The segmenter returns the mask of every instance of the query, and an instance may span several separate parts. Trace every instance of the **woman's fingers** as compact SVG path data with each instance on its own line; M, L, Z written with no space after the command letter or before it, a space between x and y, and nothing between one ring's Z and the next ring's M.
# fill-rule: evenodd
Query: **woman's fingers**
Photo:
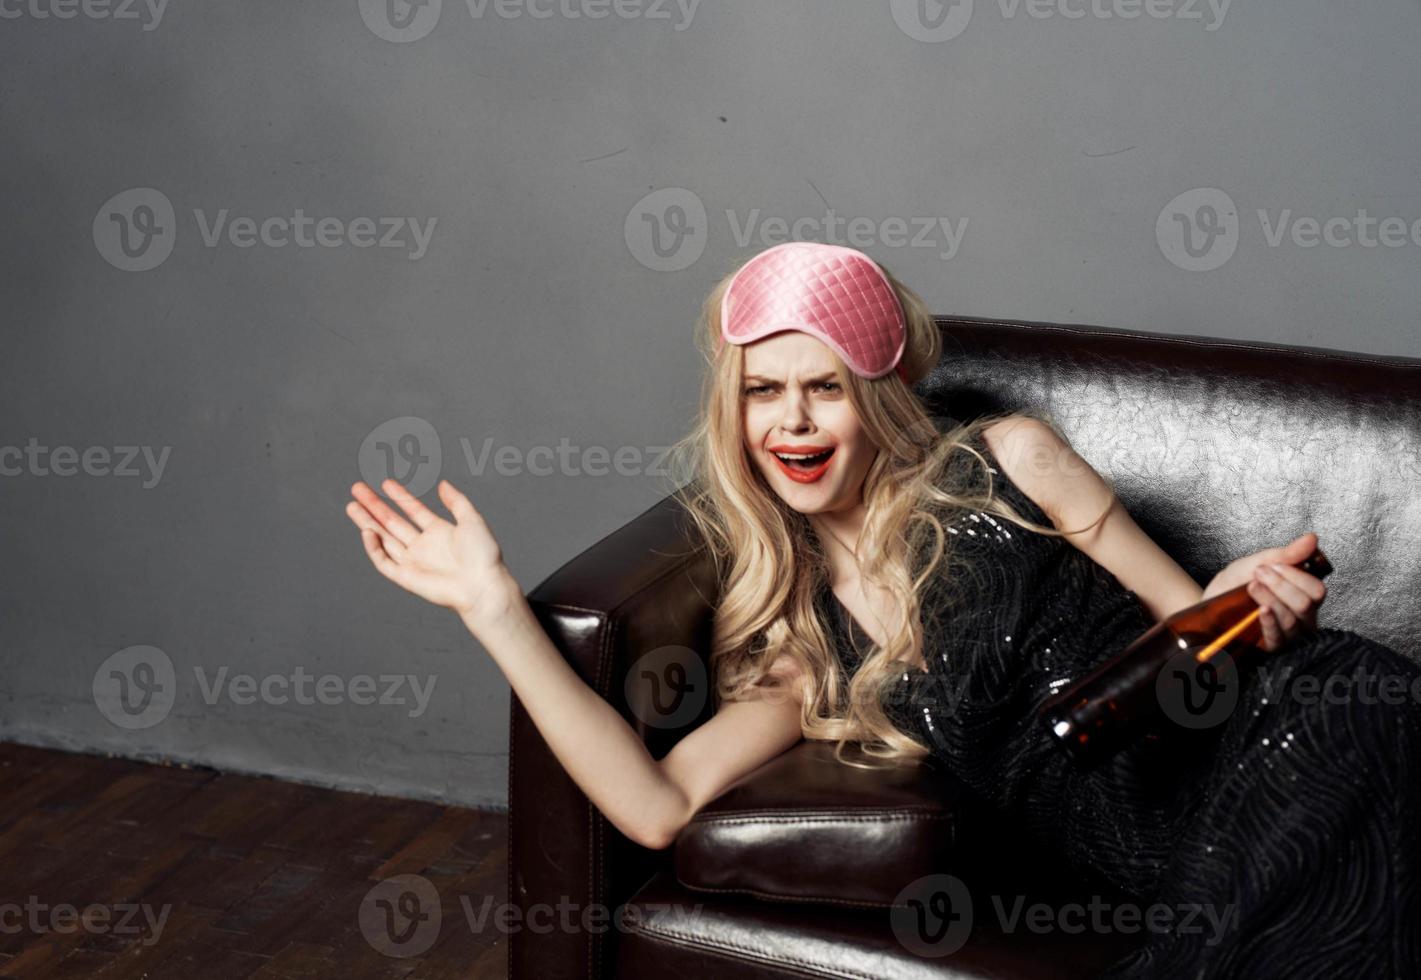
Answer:
M1326 587L1319 579L1295 567L1281 566L1265 566L1260 569L1261 579L1278 598L1282 600L1298 622L1310 625L1315 616L1316 606L1326 594Z
M1283 581L1289 583L1301 593L1306 596L1315 604L1320 603L1326 595L1326 585L1321 579L1294 566L1284 564L1280 564L1275 568L1270 565L1261 566L1264 571L1270 571Z
M1260 627L1263 635L1262 646L1267 652L1273 652L1278 648L1282 641L1276 618L1268 606L1260 606Z
M432 511L402 485L392 479L387 479L381 484L383 488L421 530L426 529L444 519Z
M366 509L380 525L402 544L409 545L420 532L385 502L363 482L352 485L352 494Z
M1296 630L1298 619L1297 613L1263 580L1257 580L1249 584L1249 593L1263 608L1260 620L1266 632L1270 619L1283 637L1291 636Z
M460 524L471 523L488 533L488 527L482 516L473 505L466 495L453 486L448 480L441 480L437 487L441 498Z
M368 557L382 575L402 588L417 595L424 593L419 571L415 568L392 559L384 549L380 539L375 532L368 529L362 529L362 538Z
M1256 574L1259 581L1278 599L1285 605L1290 612L1298 613L1310 607L1312 599L1295 584L1267 565L1259 567Z
M368 531L375 536L386 553L397 562L403 561L407 552L405 546L396 540L391 533L381 526L359 502L351 501L346 508L347 516L363 531Z
M372 563L381 574L400 585L400 566L385 553L378 534L366 528L361 528L361 536L366 552Z

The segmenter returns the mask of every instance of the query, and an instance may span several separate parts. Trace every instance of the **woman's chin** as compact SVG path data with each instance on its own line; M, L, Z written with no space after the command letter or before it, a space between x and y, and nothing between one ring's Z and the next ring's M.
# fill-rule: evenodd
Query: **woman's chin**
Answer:
M791 508L805 514L817 513L828 509L828 504L835 499L835 487L829 479L823 478L811 483L802 483L787 479L780 474L770 476L772 486L783 501Z

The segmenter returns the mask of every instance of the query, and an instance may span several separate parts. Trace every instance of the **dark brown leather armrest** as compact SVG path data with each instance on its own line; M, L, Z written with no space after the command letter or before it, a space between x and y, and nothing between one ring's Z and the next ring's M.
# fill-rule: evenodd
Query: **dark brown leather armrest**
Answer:
M965 823L974 814L967 789L946 771L931 763L874 771L848 765L835 759L833 744L826 741L804 741L744 777L701 809L679 835L674 849L676 877L683 886L699 891L744 893L763 899L886 908L899 903L898 895L912 881L926 874L955 872ZM864 753L851 746L846 754L863 761Z
M712 610L717 598L711 559L697 545L680 505L668 497L569 561L526 596L537 618L580 677L618 710L642 736L653 756L661 759L680 738L708 718L712 707L704 689L692 711L657 717L641 705L629 705L624 682L640 659L663 666L668 655L694 667L708 656ZM509 751L509 901L524 911L539 903L551 909L570 904L574 923L591 909L593 928L510 931L509 974L511 978L584 978L605 976L607 925L617 907L669 861L669 852L648 851L625 838L606 820L564 770L515 695L511 701Z
M931 757L919 765L889 770L864 769L837 761L831 741L804 741L745 776L707 803L680 833L674 847L674 869L678 884L697 892L746 894L763 900L877 908L903 905L916 896L910 886L929 874L952 874L972 888L1054 890L1067 895L1088 882L1033 842L1022 823L993 807ZM849 745L845 756L862 761L866 758L857 746Z

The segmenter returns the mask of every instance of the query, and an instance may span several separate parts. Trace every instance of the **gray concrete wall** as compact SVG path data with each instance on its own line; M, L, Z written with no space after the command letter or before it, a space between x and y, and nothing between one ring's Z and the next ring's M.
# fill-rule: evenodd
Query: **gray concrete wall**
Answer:
M689 335L702 295L737 258L791 235L859 245L947 312L1070 322L1421 356L1415 316L1421 297L1420 7L1408 0L1352 8L1319 0L1290 3L891 2L434 2L418 8L372 0L198 3L0 0L0 259L6 332L0 382L4 568L0 600L0 737L140 757L165 757L354 788L488 805L505 801L507 684L453 615L398 590L371 569L343 509L351 482L395 459L399 474L431 486L436 471L463 487L486 514L524 588L652 503L665 487L645 461L689 425L699 365ZM597 476L595 456L545 457L563 442L577 450L633 448L645 457ZM331 677L324 698L297 703L296 674Z

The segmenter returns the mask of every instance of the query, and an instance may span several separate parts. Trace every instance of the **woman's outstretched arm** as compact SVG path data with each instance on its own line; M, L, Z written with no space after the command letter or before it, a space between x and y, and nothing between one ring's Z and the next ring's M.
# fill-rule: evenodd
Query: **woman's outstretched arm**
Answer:
M561 765L594 804L625 836L645 847L662 848L669 829L678 825L687 801L650 754L642 740L620 714L580 678L547 635L515 583L510 583L502 609L482 618L461 613L462 620L494 660Z
M507 610L486 624L465 622L497 663L559 762L594 804L625 836L650 849L669 848L682 828L701 807L738 777L778 755L800 738L798 700L779 695L753 701L725 702L711 719L680 740L664 760L655 761L638 735L613 707L582 681L551 641L515 585Z
M798 701L781 695L724 704L714 718L684 738L663 761L654 760L638 735L613 707L582 681L547 635L502 560L501 551L480 514L462 493L443 480L438 492L457 523L446 522L393 480L382 486L411 518L407 521L363 483L354 484L347 514L360 528L368 557L382 575L409 591L455 612L499 667L562 766L604 816L628 838L653 850L667 847L696 810L735 779L778 754L800 737Z

